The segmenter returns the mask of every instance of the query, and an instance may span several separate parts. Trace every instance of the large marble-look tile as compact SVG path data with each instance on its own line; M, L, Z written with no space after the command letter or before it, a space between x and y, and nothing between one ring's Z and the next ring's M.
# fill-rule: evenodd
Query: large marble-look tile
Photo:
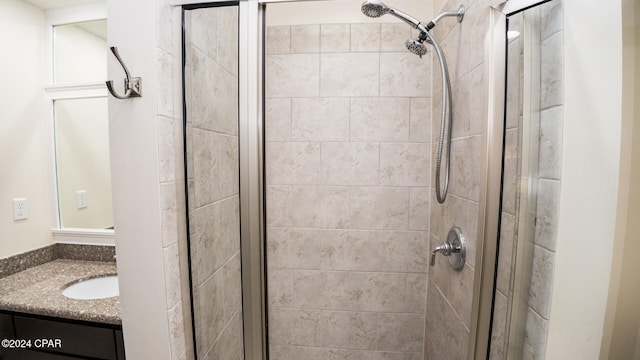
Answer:
M357 229L405 229L408 227L409 213L409 189L398 187L355 187L351 189L350 204L351 213L350 220L350 227Z
M268 55L266 61L266 65L269 70L266 75L266 97L305 97L318 96L320 89L320 63L318 54L291 54L289 55Z
M268 55L281 54L289 54L291 51L291 26L267 26L266 43L266 52Z
M220 196L223 198L239 194L239 145L237 136L220 135L218 143L219 170L220 182Z
M378 233L374 231L327 231L325 230L320 241L322 242L321 257L321 268L329 270L362 271L377 271L379 268L379 244Z
M540 74L541 87L540 92L541 94L540 105L543 109L563 104L563 67L558 64L563 64L563 32L559 31L542 41L540 51L541 55Z
M240 313L237 313L220 335L208 354L204 358L207 360L239 360L243 359L243 332L242 317Z
M410 140L413 142L431 142L432 117L431 112L431 98L411 98L410 103Z
M402 23L383 23L381 26L381 51L386 52L398 52L402 53L406 52L405 41L411 37L411 28Z
M323 142L321 148L322 176L327 185L380 185L380 147L379 143L371 142Z
M196 208L212 203L220 198L220 180L218 146L217 146L220 135L213 132L196 129L193 129L192 133L193 155L193 180L194 197L195 201L193 202Z
M267 178L266 195L266 220L267 226L293 226L293 187L289 185L271 185Z
M291 184L319 184L321 177L321 152L320 143L316 142L268 142L266 146L266 173L270 184L276 184L280 185Z
M410 198L409 229L414 230L429 230L430 208L430 192L428 187L416 187L410 189Z
M564 24L563 23L563 8L562 1L551 1L544 4L540 5L540 17L541 39L546 39L550 36L559 31L563 29Z
M527 313L524 343L522 358L524 360L540 360L544 359L548 326L548 321L543 318L532 310L530 308Z
M236 6L218 7L217 14L217 34L218 38L217 42L218 46L217 57L217 61L224 69L237 78L238 74L238 7Z
M203 129L237 136L238 118L238 79L214 61L198 51L192 52L193 76L191 95L192 103L200 105L190 107L190 118L196 128ZM196 82L195 79L204 79Z
M209 276L218 270L234 254L239 250L240 243L239 232L240 227L239 218L239 200L237 196L198 209L195 215L196 223L196 236L195 241L192 241L192 256L194 260L194 283L199 284L206 280Z
M536 215L535 243L544 247L552 251L556 250L558 217L560 194L560 182L555 180L540 179L538 182L538 193Z
M224 301L224 317L226 324L233 319L231 318L242 310L242 294L241 271L240 253L238 252L224 265L223 269L224 287L223 291L225 296Z
M291 108L291 113L292 139L296 141L346 141L349 137L349 100L345 98L298 98L292 99Z
M539 152L539 176L544 178L557 179L561 178L563 124L563 107L554 107L540 112L540 129Z
M351 105L350 111L351 117L350 131L351 141L407 141L409 138L410 102L408 98L352 98Z
M352 24L350 33L351 37L350 42L352 52L380 52L380 24Z
M379 243L379 267L380 271L419 273L426 273L429 265L429 241L427 232L419 231L378 231Z
M190 37L190 43L205 54L212 59L216 59L218 45L217 44L218 39L217 32L217 16L216 12L208 11L197 11L193 12L186 12L184 15L190 17L190 22L188 24L190 25L188 33Z
M384 143L380 145L380 181L381 185L392 186L428 186L430 183L430 145L425 143Z
M315 348L295 346L278 345L270 347L270 359L275 360L297 360L301 359L308 360L408 360L413 360L413 358L405 358L405 352L390 352L366 350L336 349Z
M290 98L267 98L265 108L265 137L267 142L272 141L291 141L291 109L292 107Z
M321 96L377 96L378 94L380 61L378 53L345 53L337 54L327 53L320 56L320 92Z
M318 53L320 49L320 25L315 24L313 25L295 25L291 26L291 47L292 53Z
M371 350L376 339L378 319L376 313L366 312L308 310L273 308L271 312L270 343L277 345L283 345L317 347Z
M320 39L321 52L324 53L349 52L350 48L350 24L321 24Z
M495 297L492 328L489 360L501 360L506 359L506 338L508 329L506 327L507 325L506 320L508 316L507 312L508 308L507 300L506 296L499 292L497 292Z
M196 345L198 354L205 354L213 345L225 326L224 315L224 294L223 290L224 284L223 272L219 271L210 277L194 290L194 296L195 308L194 317L199 320L196 325Z
M390 350L390 349L416 352L421 351L423 347L424 329L425 319L424 315L408 314L402 314L380 313L378 316L378 332L374 347L378 350Z
M349 187L305 186L293 186L292 203L293 211L292 218L294 226L301 227L326 228L335 228L340 229L349 227Z
M481 136L472 136L472 137L454 140L451 147L450 192L459 196L475 202L479 201L480 176L481 150Z
M505 294L510 294L510 284L512 273L512 266L514 258L515 235L515 216L507 214L503 212L502 215L498 262L496 281L496 289Z
M528 304L536 313L546 318L550 316L550 308L554 261L555 257L553 253L539 246L534 246L533 253L533 264L531 272L531 284L529 290L529 299Z
M431 67L430 61L425 58L421 58L411 53L380 53L380 96L387 96L426 97L431 97L431 83L430 79Z

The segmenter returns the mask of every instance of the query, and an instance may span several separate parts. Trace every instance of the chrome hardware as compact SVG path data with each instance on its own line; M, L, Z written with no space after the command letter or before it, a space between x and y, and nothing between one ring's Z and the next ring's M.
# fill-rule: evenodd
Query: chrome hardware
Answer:
M141 97L141 77L131 77L129 72L118 52L117 47L111 47L109 48L123 68L126 76L124 80L125 95L120 95L115 92L113 85L113 81L107 81L106 85L110 93L115 97L119 99L125 99L133 97Z
M430 266L434 266L436 255L439 251L443 255L449 257L450 264L454 270L458 271L462 270L465 264L466 254L466 242L463 234L461 228L457 226L453 226L448 232L447 239L433 250L430 261Z

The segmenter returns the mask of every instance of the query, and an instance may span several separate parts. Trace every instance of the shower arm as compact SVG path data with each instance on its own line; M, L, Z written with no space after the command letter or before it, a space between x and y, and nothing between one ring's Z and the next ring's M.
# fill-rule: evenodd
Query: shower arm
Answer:
M427 30L429 30L433 29L436 25L442 18L447 17L456 16L459 23L461 23L464 17L465 11L464 5L460 5L460 6L457 11L449 11L443 12L438 15L427 24Z

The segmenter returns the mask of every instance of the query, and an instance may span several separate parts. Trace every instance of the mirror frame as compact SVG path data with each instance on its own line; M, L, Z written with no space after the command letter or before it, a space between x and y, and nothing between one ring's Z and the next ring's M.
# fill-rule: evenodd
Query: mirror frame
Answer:
M45 11L46 21L45 48L46 64L45 107L47 130L51 135L50 175L51 192L53 196L52 221L53 225L52 232L55 243L70 243L100 245L115 245L115 231L106 229L76 228L65 228L61 226L61 217L59 208L58 181L55 153L54 126L54 101L63 99L80 98L107 97L108 93L104 82L92 82L80 84L64 85L54 84L53 46L54 27L59 25L107 19L107 2L100 2L49 10Z

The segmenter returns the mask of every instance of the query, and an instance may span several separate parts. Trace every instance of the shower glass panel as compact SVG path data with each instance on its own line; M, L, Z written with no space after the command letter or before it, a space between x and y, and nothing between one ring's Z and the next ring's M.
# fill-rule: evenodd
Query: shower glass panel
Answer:
M238 3L225 2L213 7L195 6L184 8L183 19L185 142L191 291L195 351L197 359L234 360L243 359L242 295L240 249L240 216L238 116L239 103L238 78Z
M503 194L499 251L491 343L491 359L512 359L539 358L544 355L548 321L556 236L557 212L560 184L560 166L562 143L562 57L562 21L561 0L554 0L508 17L507 71Z
M431 137L431 56L419 57L407 51L403 43L416 34L405 24L393 19L389 22L373 21L361 15L359 3L328 13L340 14L340 21L336 17L302 22L296 14L316 14L331 4L306 1L298 4L270 4L266 6L265 113L265 157L267 297L269 355L272 360L351 359L423 359L429 250L429 217Z

